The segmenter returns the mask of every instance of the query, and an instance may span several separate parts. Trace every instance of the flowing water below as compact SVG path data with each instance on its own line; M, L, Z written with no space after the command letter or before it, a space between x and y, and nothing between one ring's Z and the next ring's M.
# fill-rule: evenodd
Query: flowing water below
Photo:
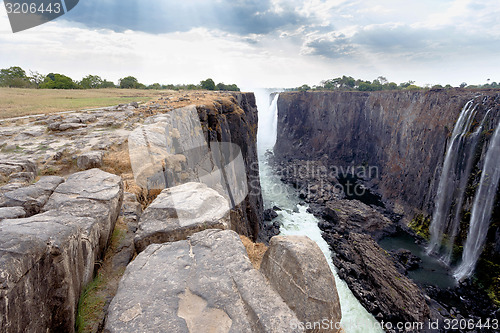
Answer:
M341 306L342 316L341 324L345 333L374 333L383 332L375 318L365 309L352 293L345 282L339 278L331 258L331 251L328 244L322 237L317 218L306 211L308 207L301 202L295 190L287 185L283 184L268 163L265 152L273 147L276 139L276 111L277 95L273 100L270 108L266 94L256 94L259 108L259 134L258 138L259 156L259 165L261 181L261 185L265 208L279 207L277 220L281 225L281 235L303 235L307 236L316 242L323 252L334 275Z

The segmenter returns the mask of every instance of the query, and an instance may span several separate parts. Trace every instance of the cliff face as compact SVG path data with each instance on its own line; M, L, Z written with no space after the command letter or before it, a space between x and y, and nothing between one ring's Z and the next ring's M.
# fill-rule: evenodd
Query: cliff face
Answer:
M260 182L258 165L257 146L257 136L258 114L254 93L233 93L229 102L223 100L217 101L211 106L196 106L204 132L207 136L207 142L230 142L239 146L241 150L245 165L249 193L243 202L231 211L231 216L232 228L240 234L248 236L255 240L257 239L259 231L259 226L263 224L263 203L260 188Z
M281 93L278 102L278 135L275 152L278 159L285 160L296 158L312 160L319 159L326 161L330 167L345 168L352 166L366 168L371 167L372 183L384 200L395 212L403 214L409 219L418 213L431 216L446 148L446 144L456 121L465 103L478 95L483 95L486 99L479 106L475 121L480 122L488 109L494 105L498 108L499 93L495 91L432 90L423 92L417 91L375 92L366 93L358 92L323 92ZM492 111L492 115L486 125L487 130L495 127L500 113Z

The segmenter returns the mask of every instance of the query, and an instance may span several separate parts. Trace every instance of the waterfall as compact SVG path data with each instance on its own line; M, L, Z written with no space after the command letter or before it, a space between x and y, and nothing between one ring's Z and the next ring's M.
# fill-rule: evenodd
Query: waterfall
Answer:
M478 190L475 196L471 216L471 220L462 258L462 262L455 272L454 276L459 280L466 278L471 275L481 254L486 238L491 219L492 209L500 178L500 123L499 123L489 144L485 159Z
M448 145L446 154L436 196L437 200L433 215L433 218L429 229L431 236L428 253L439 252L445 233L450 233L455 236L459 225L455 220L449 225L450 210L453 202L454 194L458 191L462 197L464 192L460 187L465 187L469 174L460 173L457 167L461 150L464 144L465 138L470 129L478 104L474 105L474 100L470 100L463 108L455 125ZM452 249L453 245L451 243L451 251Z
M257 138L258 148L259 154L264 154L268 150L272 150L276 142L277 134L277 119L278 115L277 110L277 104L279 97L279 93L276 93L270 105L265 103L258 105L259 115L258 140ZM264 98L263 96L258 100L259 104L260 104L261 100L266 100L270 97ZM261 94L269 96L265 92Z
M452 223L450 229L450 233L448 239L448 244L445 255L443 258L446 264L450 265L453 252L453 248L460 226L462 208L465 196L464 196L466 188L473 165L475 155L475 151L482 131L484 127L484 124L491 110L488 110L481 123L476 130L470 137L470 143L464 154L466 159L460 179L458 190L458 194L456 195L457 201L455 205Z
M307 206L300 205L300 201L294 189L282 183L267 161L266 152L274 147L277 135L277 123L278 111L277 104L279 93L273 99L269 106L269 95L261 91L256 91L257 102L259 113L258 144L259 158L259 166L264 204L267 207L277 206L281 208L276 219L281 225L281 235L306 235L317 243L323 252L335 278L336 285L340 301L342 316L341 324L345 333L384 333L380 325L372 315L363 307L350 290L345 281L341 280L331 259L332 254L329 245L322 237L317 218L307 211Z

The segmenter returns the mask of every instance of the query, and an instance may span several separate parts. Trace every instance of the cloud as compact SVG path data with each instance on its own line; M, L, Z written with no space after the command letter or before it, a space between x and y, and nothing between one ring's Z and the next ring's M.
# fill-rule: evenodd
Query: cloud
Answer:
M317 55L333 59L352 56L355 52L355 47L350 38L347 38L345 34L332 32L333 33L328 33L318 36L313 35L308 38L307 39L302 50L302 54L307 55Z
M123 0L118 1L108 0L89 0L81 1L77 8L65 16L66 20L80 23L90 28L104 28L119 32L130 30L139 31L156 34L172 32L184 32L196 28L216 29L224 31L243 35L254 34L266 34L279 29L296 25L308 19L297 12L293 6L284 4L278 5L269 0L258 1L242 0L225 0L211 1L201 0L179 1L175 0L155 1Z

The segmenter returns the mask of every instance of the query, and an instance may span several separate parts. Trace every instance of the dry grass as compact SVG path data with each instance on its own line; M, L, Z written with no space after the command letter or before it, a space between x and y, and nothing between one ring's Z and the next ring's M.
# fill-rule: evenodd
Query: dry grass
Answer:
M246 249L247 253L254 268L258 270L259 269L264 255L268 248L265 244L261 243L255 243L251 241L248 237L241 235L240 234L240 238L242 242Z
M103 165L102 170L122 177L125 191L135 194L137 200L142 206L143 210L148 207L161 192L161 190L147 190L140 187L136 184L133 174L128 149L128 143L122 144L124 145L112 147L106 154L103 159L104 164Z
M154 90L120 89L115 88L83 90L62 90L40 89L0 88L0 119L16 117L37 114L42 114L109 106L136 101L142 101L146 102L159 96L162 92Z

